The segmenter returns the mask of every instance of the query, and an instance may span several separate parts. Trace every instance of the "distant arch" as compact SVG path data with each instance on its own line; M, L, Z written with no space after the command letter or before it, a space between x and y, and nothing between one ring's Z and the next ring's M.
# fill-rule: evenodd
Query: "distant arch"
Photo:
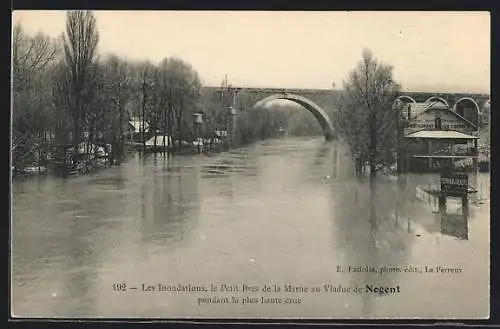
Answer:
M436 101L441 103L447 106L449 106L448 102L446 100L441 97L437 96L433 96L429 98L424 102L427 103L428 103Z
M463 97L456 101L456 102L452 110L469 121L473 123L477 126L478 126L479 122L479 117L481 114L481 110L479 106L475 100L469 97ZM467 103L473 106L471 107L466 107L461 104L468 104ZM471 113L469 109L473 110L472 111Z
M411 97L406 95L402 95L398 97L397 97L393 104L393 109L400 109L401 113L405 117L409 120L411 117L411 108L410 104L413 103L418 103Z
M487 99L483 105L482 110L483 108L483 112L485 112L488 107L490 110L491 106L491 102L489 98L488 101Z
M489 124L491 112L491 102L489 98L488 100L484 102L482 109L481 116L484 124Z
M404 101L408 101L412 103L416 103L415 99L414 99L411 97L406 95L402 95L398 97L397 100Z
M335 139L335 134L333 126L329 117L323 109L318 105L312 101L305 97L293 94L285 93L279 94L274 94L267 97L257 102L253 107L256 108L262 106L271 101L280 99L283 100L288 100L300 105L312 113L321 126L326 140L330 141Z
M463 97L456 101L456 102L453 108L454 111L460 110L461 109L456 107L459 103L468 101L469 103L473 104L476 110L480 113L481 111L479 106L475 100L469 97ZM457 113L463 116L463 113Z

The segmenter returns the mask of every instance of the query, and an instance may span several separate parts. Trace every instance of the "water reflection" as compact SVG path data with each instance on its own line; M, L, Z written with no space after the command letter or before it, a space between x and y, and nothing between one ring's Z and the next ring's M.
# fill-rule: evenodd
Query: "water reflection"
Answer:
M453 237L464 240L468 240L468 216L465 214L442 214L441 217L441 234L446 235Z
M331 158L327 155L332 151L332 143L325 143L321 145L320 146L314 157L315 161L315 163L314 161L315 166L320 166L325 164L325 161L329 160Z
M168 155L162 156L152 156L153 168L152 176L145 180L141 188L141 207L143 216L142 220L148 222L151 215L151 223L148 234L151 242L159 248L160 253L163 247L183 245L188 242L190 232L198 220L199 214L198 169L191 163L191 159L182 156L176 157Z
M364 287L371 284L375 287L396 287L400 281L397 273L380 273L374 274L371 269L389 268L406 263L414 238L408 231L399 226L394 213L396 206L394 193L387 193L388 186L382 181L378 181L370 187L370 183L365 181L353 181L334 188L335 210L334 241L337 241L336 246L341 253L344 270L349 273L351 286ZM373 299L386 297L381 295L362 294L362 311L365 316L373 316Z
M408 216L407 197L408 192L405 180L400 178L396 183L386 177L378 177L371 183L366 179L354 178L354 171L342 171L338 168L354 167L346 149L337 144L333 150L333 171L332 198L334 202L334 213L333 237L335 249L341 254L341 263L349 278L349 286L367 288L365 286L397 288L400 282L398 272L373 273L384 268L389 272L394 267L407 263L415 239L410 228ZM364 316L376 316L374 305L376 299L389 297L383 294L360 294L361 311Z
M445 217L434 210L435 201L418 199L417 187L437 179L430 175L401 176L396 180L381 175L371 187L367 180L356 179L349 153L340 143L326 143L321 139L300 139L289 138L269 141L212 156L134 156L120 166L106 169L90 176L75 177L67 180L51 178L14 183L13 189L12 307L19 315L60 316L219 316L270 316L287 317L298 315L343 317L378 316L479 313L484 307L487 286L476 295L471 291L487 281L488 251L488 207L476 205L464 212L456 211L450 201ZM373 294L329 295L303 295L304 304L284 307L263 305L252 307L198 307L194 298L160 295L124 295L118 299L111 287L118 279L131 283L147 281L179 283L244 282L261 286L269 282L314 285L329 281L347 286L402 287L401 296ZM426 264L475 268L461 276L440 278L389 271L394 266L422 266ZM382 275L369 271L386 266L387 272ZM464 287L463 281L475 282L473 288ZM344 266L344 272L337 273L337 265Z
M41 316L57 315L60 309L64 308L69 316L83 316L94 313L95 297L95 281L98 275L99 264L106 248L104 243L107 230L115 227L112 222L102 220L102 214L114 218L121 217L120 194L108 192L123 188L123 180L119 167L111 173L114 176L101 179L97 177L78 177L71 181L57 178L52 180L26 181L17 186L26 194L29 190L37 196L43 195L43 201L37 203L36 215L28 216L33 200L23 200L23 194L16 194L14 206L22 215L14 219L17 226L13 231L13 281L22 283L26 280L31 283L29 297L25 297L31 302L49 299L53 303L43 303L38 309ZM13 290L14 296L19 293L23 294L23 288ZM87 187L87 194L80 191L82 186ZM102 194L106 194L106 202L103 202Z
M469 240L469 224L471 217L471 202L462 204L461 200L457 201L448 197L446 211L438 211L437 201L419 195L419 187L431 185L439 181L439 175L411 175L401 176L396 179L382 176L377 177L372 186L367 179L355 179L350 172L339 172L337 168L345 167L350 160L338 145L333 150L332 196L333 204L333 237L335 250L341 254L340 262L349 276L349 285L354 286L400 287L402 289L418 279L427 284L428 289L432 293L431 277L412 275L412 271L422 273L422 265L430 262L423 253L436 253L445 252L449 258L439 260L437 264L464 264L465 259L446 249L450 245L450 241L442 241L447 247L440 245L441 237L449 236L461 241ZM384 314L398 314L396 309L401 308L401 300L393 299L389 295L369 294L360 294L361 313L366 317L377 316L384 308ZM387 273L381 275L369 271L370 267L377 268L386 267ZM464 250L465 246L455 245L453 248ZM392 272L391 267L400 268ZM392 309L393 313L387 312L387 308ZM442 282L432 283L441 286ZM437 243L432 243L433 237ZM417 266L421 272L416 271ZM351 270L358 267L356 271Z

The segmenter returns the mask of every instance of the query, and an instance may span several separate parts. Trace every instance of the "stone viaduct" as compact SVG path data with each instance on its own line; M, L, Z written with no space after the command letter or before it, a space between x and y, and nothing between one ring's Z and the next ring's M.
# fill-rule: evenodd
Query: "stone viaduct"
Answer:
M238 97L235 105L237 110L252 104L250 107L262 106L273 100L282 99L291 101L297 103L314 115L323 129L326 140L331 140L336 137L334 126L330 118L334 112L340 92L332 89L328 90L320 89L290 89L268 88L244 88L236 88L238 91ZM486 106L489 113L490 101L490 95L486 94L446 93L412 92L402 92L399 98L402 102L415 102L438 101L450 106L455 111L467 118L468 113L475 112L484 113ZM202 97L215 97L217 91L221 87L204 87L202 91Z

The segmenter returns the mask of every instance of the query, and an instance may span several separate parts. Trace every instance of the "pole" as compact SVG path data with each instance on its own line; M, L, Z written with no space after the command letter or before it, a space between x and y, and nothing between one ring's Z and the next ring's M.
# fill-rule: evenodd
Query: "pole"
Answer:
M200 144L201 140L200 135L200 124L198 123L196 124L197 128L197 140L198 138L197 149L198 153L200 153Z
M201 125L203 122L202 113L195 113L194 115L193 113L194 119L194 121L196 138L197 150L199 154L200 152L201 145L202 140L201 135Z
M225 120L226 142L230 148L236 144L236 127L237 123L236 112L236 96L240 88L234 88L228 84L227 75L226 75L221 87L217 92L222 103L223 108L226 113L224 114ZM232 116L230 123L228 116Z
M236 89L233 89L232 115L233 125L233 143L236 148L238 146L237 127L237 110L236 105L237 107L236 99L239 89L234 88Z

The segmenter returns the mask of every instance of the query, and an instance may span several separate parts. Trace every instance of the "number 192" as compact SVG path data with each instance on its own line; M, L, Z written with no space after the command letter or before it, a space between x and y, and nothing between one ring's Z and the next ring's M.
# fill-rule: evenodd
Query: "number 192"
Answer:
M126 291L126 283L114 283L113 286L113 290L116 291Z

